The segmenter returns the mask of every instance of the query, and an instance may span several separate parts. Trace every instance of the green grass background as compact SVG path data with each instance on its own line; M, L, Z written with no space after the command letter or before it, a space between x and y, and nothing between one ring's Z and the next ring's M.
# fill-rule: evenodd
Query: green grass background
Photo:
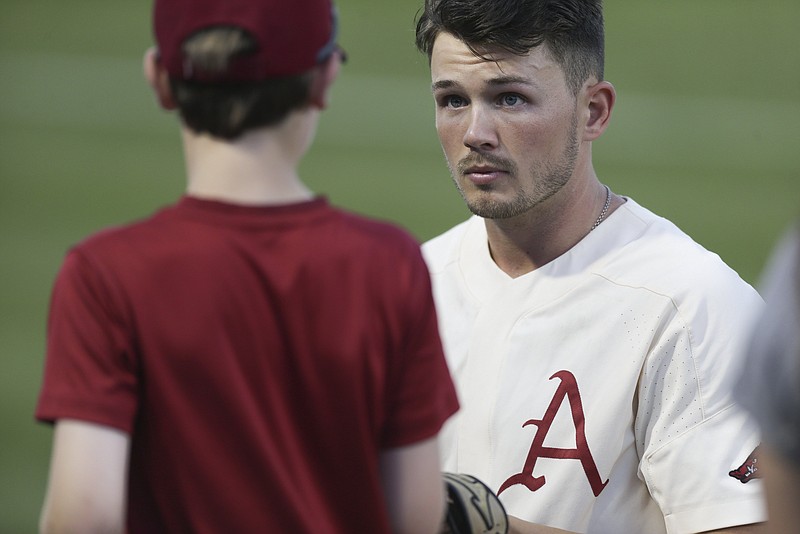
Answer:
M140 59L150 42L149 3L112 0L3 0L0 15L0 409L0 533L34 532L46 479L51 430L32 421L42 364L47 304L52 281L67 246L94 230L140 217L175 199L183 189L183 169L176 118L159 111L141 76ZM794 33L800 10L798 0L607 0L607 77L617 87L618 99L610 129L594 146L597 173L617 192L631 197L672 220L754 283L779 233L798 212L800 166L797 126L800 122L800 50ZM467 216L450 182L434 130L427 63L413 48L413 22L418 0L340 0L341 41L351 58L335 88L332 108L323 115L317 143L301 170L310 185L342 206L403 224L423 241Z

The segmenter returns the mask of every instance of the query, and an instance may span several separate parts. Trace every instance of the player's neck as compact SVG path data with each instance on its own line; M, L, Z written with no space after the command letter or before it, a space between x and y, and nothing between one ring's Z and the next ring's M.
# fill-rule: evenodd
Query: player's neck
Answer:
M583 239L591 230L604 206L606 198L606 189L593 178L575 188L568 185L561 191L541 204L514 219L487 219L486 223L490 252L496 265L509 276L515 278L531 272L561 256ZM624 201L612 194L609 198L610 204L605 217Z
M545 220L540 224L527 224L521 219L529 217L518 217L513 221L508 219L498 220L486 220L489 250L492 258L496 265L511 278L517 278L535 270L548 263L568 250L569 245L562 245L562 234Z
M184 130L183 138L187 172L187 194L197 197L247 205L271 205L295 203L313 198L313 194L298 176L298 166L313 138L315 123L310 116L293 115L279 127L254 130L233 141L226 141Z

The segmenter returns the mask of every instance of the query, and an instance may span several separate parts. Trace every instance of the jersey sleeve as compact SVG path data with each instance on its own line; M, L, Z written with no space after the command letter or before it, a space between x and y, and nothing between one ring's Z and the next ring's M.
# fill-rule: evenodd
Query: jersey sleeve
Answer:
M660 505L669 532L697 532L759 522L766 519L759 482L748 476L736 476L755 466L754 453L759 443L758 429L753 422L732 400L732 390L744 341L753 314L748 309L759 309L761 301L755 293L731 289L743 299L717 306L705 301L697 306L679 308L653 346L645 362L639 386L639 403L636 416L636 436L641 455L640 476L645 481L653 498Z
M408 255L410 259L404 272L400 276L394 293L399 301L397 306L402 312L400 328L401 336L391 364L387 384L388 390L387 423L382 434L382 447L388 448L406 445L432 437L437 434L446 420L458 410L458 403L454 386L445 359L439 333L428 270L422 258L419 248L415 245Z
M72 250L67 256L56 279L51 298L47 329L47 338L43 382L35 414L37 419L44 422L53 422L62 418L77 419L113 427L131 433L137 405L137 368L133 357L134 349L123 316L120 296L107 277L102 276L101 270L77 250Z

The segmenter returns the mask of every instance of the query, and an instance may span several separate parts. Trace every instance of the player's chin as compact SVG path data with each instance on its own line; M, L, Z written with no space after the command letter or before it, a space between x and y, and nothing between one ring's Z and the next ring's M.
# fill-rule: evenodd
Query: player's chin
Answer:
M474 214L486 219L506 219L516 217L526 210L525 206L521 205L518 198L509 198L501 194L497 191L466 191L462 190L462 196L469 210Z

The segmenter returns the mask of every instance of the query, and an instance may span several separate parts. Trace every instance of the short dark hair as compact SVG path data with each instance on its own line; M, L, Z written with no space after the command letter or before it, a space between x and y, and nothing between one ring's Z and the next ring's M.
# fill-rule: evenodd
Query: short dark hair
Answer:
M170 83L180 114L186 126L198 133L205 133L228 140L236 139L248 130L280 124L291 111L301 108L308 102L311 77L308 72L300 75L275 78L259 81L234 82L194 81L171 78ZM211 75L225 71L233 58L251 53L257 44L247 31L238 27L216 26L196 33L187 38L183 45L184 56L190 67Z
M602 0L425 0L424 7L416 22L416 47L431 58L434 41L441 32L448 32L465 43L477 56L485 57L476 49L487 46L496 46L518 55L524 55L533 48L544 44L554 59L564 70L567 82L573 94L577 94L585 81L593 75L600 81L604 75L604 26L602 10Z

